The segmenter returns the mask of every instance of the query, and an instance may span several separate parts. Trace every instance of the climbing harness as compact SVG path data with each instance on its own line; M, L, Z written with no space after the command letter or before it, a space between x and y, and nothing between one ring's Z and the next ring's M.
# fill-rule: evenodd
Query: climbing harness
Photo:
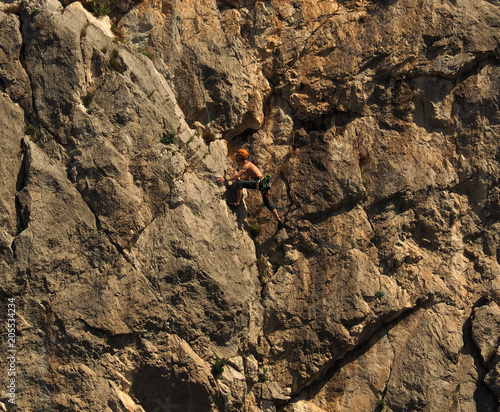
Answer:
M271 179L271 175L267 175L261 179L258 184L258 188L262 194L269 191L271 187L271 182L270 184Z
M225 157L228 162L233 166L233 163L228 157L220 145L219 140L216 136L213 130L212 126L212 122L209 111L203 79L202 71L199 56L198 49L196 41L196 35L195 24L194 24L196 12L196 7L198 0L195 0L193 9L192 24L193 32L194 46L199 75L200 85L202 92L204 103L206 110L208 122L210 129L211 134L213 135L217 143L219 148Z

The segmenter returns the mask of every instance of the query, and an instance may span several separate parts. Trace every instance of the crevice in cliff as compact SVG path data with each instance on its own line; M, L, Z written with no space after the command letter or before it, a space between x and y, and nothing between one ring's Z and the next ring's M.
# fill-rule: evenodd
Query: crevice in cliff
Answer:
M414 307L393 313L378 319L372 327L371 333L367 334L354 348L348 351L340 358L332 361L325 365L322 371L308 383L293 394L287 404L293 403L303 399L313 399L323 388L343 367L359 358L370 350L381 338L385 336L394 328L410 316L415 315L418 311L428 309L441 302L437 300L421 298L417 301ZM281 412L285 409L279 409Z
M292 191L289 177L285 171L288 169L287 163L291 160L292 155L290 152L281 162L278 168L278 172L279 176L283 181L285 185L286 194L289 204L289 205L286 211L282 213L282 220L285 222L292 209L298 207L294 203L292 195Z
M23 205L19 198L19 194L25 187L27 183L28 173L27 161L25 151L25 147L22 148L23 156L16 183L16 188L17 194L15 199L16 213L16 220L17 226L16 231L16 235L20 233L27 228L29 220L29 209Z
M383 411L384 407L383 407L386 403L386 397L388 389L388 386L391 381L392 377L394 364L395 360L395 357L391 362L389 369L389 374L386 381L384 385L384 387L378 400L377 407L376 411ZM393 343L391 339L389 339L389 342L391 346L394 357L398 355Z
M322 223L333 217L343 214L348 213L358 206L363 199L363 194L358 196L349 196L344 198L339 202L332 206L320 211L311 213L304 214L302 218L303 219L308 221L312 224L317 225Z
M106 329L93 326L86 320L80 317L76 319L84 324L83 330L90 333L95 336L99 338L105 338L110 348L115 348L118 346L125 347L131 344L137 344L138 335L134 333L122 333L114 334L110 331ZM118 345L114 345L113 342L117 344L118 340L122 344ZM64 326L61 320L61 322L62 328Z
M488 303L486 298L482 297L472 305L469 317L466 320L463 325L462 331L464 344L461 353L463 355L468 355L472 357L477 373L476 388L473 397L478 410L485 411L494 410L495 405L498 405L499 399L497 399L494 393L484 381L485 377L489 371L485 366L481 358L481 354L472 337L472 318L475 309Z
M88 204L87 205L94 215L96 222L96 227L99 232L104 233L106 237L119 253L125 260L127 262L133 267L135 267L133 256L131 256L127 253L125 248L120 245L115 239L114 241L112 234L108 231L103 228L98 215L94 211ZM117 257L111 266L111 269L115 269L119 262L119 257Z
M19 32L21 40L18 59L15 63L19 63L29 82L29 89L26 90L27 98L17 98L9 93L9 98L20 106L24 110L25 131L25 135L29 132L28 128L36 130L36 107L32 90L32 81L26 60L26 26L29 24L27 14L24 10L19 11L26 6L20 3L15 14L19 21ZM28 170L27 159L25 154L26 150L23 140L21 141L22 159L21 164L16 183L16 191L20 193L27 184ZM29 217L29 210L21 211L21 204L16 196L16 205L18 228L18 233L26 228ZM6 88L3 79L0 78L0 89L5 92ZM23 219L23 214L25 215Z
M28 99L25 100L30 107L23 107L26 119L25 118L26 125L30 124L37 125L38 113L37 106L33 90L33 75L27 62L27 46L29 34L28 33L30 29L31 22L27 10L22 10L19 16L20 24L20 32L22 40L19 59L29 81L29 90L30 94ZM41 57L33 64L36 65L44 54L40 51Z

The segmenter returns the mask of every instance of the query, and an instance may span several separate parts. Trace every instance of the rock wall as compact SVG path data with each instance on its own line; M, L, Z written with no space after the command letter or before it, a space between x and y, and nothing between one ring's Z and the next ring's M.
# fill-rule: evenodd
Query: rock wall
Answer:
M30 411L282 411L291 412L399 410L498 411L500 396L500 211L498 122L500 9L498 1L432 0L351 1L151 0L119 2L80 2L49 0L0 1L0 134L1 146L0 295L6 320L8 302L16 302L15 399L4 373L0 395L2 409ZM242 145L251 152L251 160L274 178L270 197L287 225L280 231L256 193L248 192L237 212L226 207L235 189L218 185L215 177L233 173L232 153ZM8 354L9 342L5 337L0 347Z

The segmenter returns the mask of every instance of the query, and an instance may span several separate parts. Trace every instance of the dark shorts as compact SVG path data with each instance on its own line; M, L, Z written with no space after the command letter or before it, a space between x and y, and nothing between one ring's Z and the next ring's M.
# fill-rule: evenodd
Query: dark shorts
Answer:
M261 193L264 205L265 205L268 210L272 211L277 208L272 204L271 203L269 199L269 190L263 191L260 190L262 185L261 180L250 180L248 181L238 181L237 186L240 189L252 189L261 191Z

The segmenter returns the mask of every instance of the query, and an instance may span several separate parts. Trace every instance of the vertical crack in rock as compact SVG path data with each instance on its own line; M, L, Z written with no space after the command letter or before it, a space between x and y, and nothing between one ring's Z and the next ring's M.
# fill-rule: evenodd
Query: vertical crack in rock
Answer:
M19 199L19 193L25 188L27 181L27 176L28 172L26 163L25 148L22 149L23 153L21 163L16 183L16 188L17 194L15 199L16 209L17 234L19 234L28 227L29 217L29 209L22 205Z
M424 309L428 309L439 303L438 301L426 301L415 306L398 314L394 314L384 319L378 319L377 324L381 326L372 328L369 335L364 336L357 344L354 348L348 351L339 358L331 362L323 368L323 372L311 382L294 394L289 402L291 404L302 399L309 399L314 398L317 394L343 367L361 357L371 349L377 342L388 334L392 329L396 327L407 318L415 314L420 310ZM387 382L391 381L388 378Z
M480 298L473 306L469 316L466 320L463 326L463 338L464 344L462 354L469 355L473 358L474 365L477 373L477 378L475 383L476 387L474 393L474 399L477 405L478 409L486 411L493 411L495 407L500 401L490 387L485 383L485 378L489 371L483 361L480 350L474 340L472 331L473 327L473 319L475 310L487 304L488 302L486 298Z

